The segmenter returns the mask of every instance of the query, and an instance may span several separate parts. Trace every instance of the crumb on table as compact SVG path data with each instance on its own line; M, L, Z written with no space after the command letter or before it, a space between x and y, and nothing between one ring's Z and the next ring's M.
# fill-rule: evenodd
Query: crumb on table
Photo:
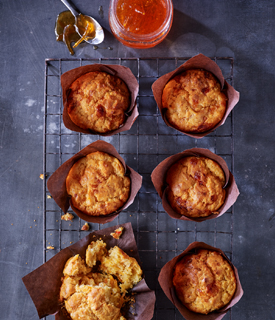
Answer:
M74 217L73 214L67 212L67 213L61 216L61 219L66 221L70 221L73 220Z
M89 226L87 222L82 226L81 230L84 231L88 231L90 227Z
M52 246L47 246L47 249L52 250L55 248Z

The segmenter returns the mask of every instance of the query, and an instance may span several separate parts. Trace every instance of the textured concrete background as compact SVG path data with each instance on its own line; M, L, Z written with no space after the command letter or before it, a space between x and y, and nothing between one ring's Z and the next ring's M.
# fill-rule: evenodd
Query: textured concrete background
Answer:
M273 60L275 49L275 2L271 0L251 1L200 0L188 1L174 0L174 22L170 33L165 41L153 49L143 50L128 49L117 42L112 35L108 23L108 0L75 0L75 4L85 13L93 15L106 29L106 39L104 45L113 47L112 51L102 48L96 51L87 46L82 46L76 52L76 57L124 57L191 56L200 53L210 56L233 56L235 60L234 76L236 89L241 92L241 99L234 112L235 120L235 177L241 193L235 206L234 225L233 262L237 266L245 294L239 303L233 308L232 315L233 320L256 319L275 319L275 288L274 284L275 256L274 240L275 216L273 199L275 186L274 171L275 112L274 107L274 65ZM38 319L35 308L20 278L42 264L42 183L39 176L42 171L43 117L44 91L44 58L65 58L70 56L64 45L55 41L54 27L57 14L65 9L64 5L58 0L36 1L0 0L0 16L1 20L0 37L1 48L0 79L0 178L1 184L0 201L1 205L0 242L0 263L1 267L0 286L0 318L5 320L26 319ZM98 12L99 5L103 6L104 16L100 16Z

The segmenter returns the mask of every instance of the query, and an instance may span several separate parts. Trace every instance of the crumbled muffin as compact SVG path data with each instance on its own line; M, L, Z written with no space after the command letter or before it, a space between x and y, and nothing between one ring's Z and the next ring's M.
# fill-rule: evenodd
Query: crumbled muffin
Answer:
M173 277L173 283L179 300L190 310L197 313L207 314L213 311L220 309L229 303L233 297L236 290L236 278L232 268L226 259L219 253L215 251L200 249L196 254L188 254L185 256L176 264Z
M83 213L94 216L107 215L116 211L125 204L128 199L130 192L130 178L125 175L125 170L121 162L115 157L103 152L97 151L92 153L91 153L77 161L72 167L69 172L66 179L66 185L67 191L71 198L72 204Z
M97 240L89 245L86 250L86 255L87 267L84 260L77 255L69 259L66 263L63 272L64 276L62 280L62 284L60 290L60 301L64 303L67 311L73 320L126 320L121 313L121 308L130 299L125 294L125 289L120 287L123 285L129 288L138 282L142 278L137 276L141 270L135 259L130 257L123 251L117 247L111 248L108 252L105 243L101 240ZM91 272L92 268L87 266L95 267L98 262L102 263L105 261L103 268L95 269L97 272ZM119 285L117 279L120 276L121 281L126 281ZM116 256L111 252L117 252ZM126 273L128 276L120 275ZM118 264L117 269L114 264ZM99 271L105 271L101 274ZM109 264L113 264L111 268Z
M121 283L120 285L122 292L124 292L130 289L142 279L142 271L140 267L135 258L130 257L122 250L116 246L109 250L108 256L103 256L101 261L100 270L107 273L115 275Z
M225 198L226 192L223 188L225 184L225 176L223 171L219 164L208 158L191 156L193 157L184 157L171 166L168 170L166 175L167 191L167 199L172 208L178 213L185 216L195 218L208 216L212 214L218 214L217 210L223 205Z
M85 129L89 129L95 132L104 133L118 129L125 121L125 113L130 105L130 93L126 84L118 77L99 71L92 71L81 76L72 83L68 91L67 102L67 108L69 116L74 123L81 128Z
M163 107L166 111L165 115L169 123L178 130L189 133L200 133L209 131L221 121L225 113L227 105L227 98L223 92L221 92L221 87L219 82L212 73L201 69L190 69L178 74L167 83L163 90L162 97L162 103Z

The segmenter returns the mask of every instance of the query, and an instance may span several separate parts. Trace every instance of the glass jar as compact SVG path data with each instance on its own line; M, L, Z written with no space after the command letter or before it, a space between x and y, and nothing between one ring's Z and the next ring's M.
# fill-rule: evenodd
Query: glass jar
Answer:
M169 32L173 21L173 7L172 0L111 0L109 8L109 23L113 34L120 42L127 46L140 49L153 47L162 41L163 41Z

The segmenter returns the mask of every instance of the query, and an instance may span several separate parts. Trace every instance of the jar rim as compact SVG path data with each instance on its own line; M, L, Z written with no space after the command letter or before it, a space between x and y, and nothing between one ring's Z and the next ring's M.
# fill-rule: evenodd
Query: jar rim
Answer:
M169 30L172 17L173 17L173 5L172 0L164 0L167 6L166 15L164 20L160 27L153 32L146 34L138 34L125 30L119 20L116 14L116 10L115 10L117 3L120 0L111 0L109 10L109 18L112 19L112 22L118 30L120 34L120 36L126 36L129 42L129 38L131 39L130 42L141 41L141 42L146 41L157 38L161 36Z

